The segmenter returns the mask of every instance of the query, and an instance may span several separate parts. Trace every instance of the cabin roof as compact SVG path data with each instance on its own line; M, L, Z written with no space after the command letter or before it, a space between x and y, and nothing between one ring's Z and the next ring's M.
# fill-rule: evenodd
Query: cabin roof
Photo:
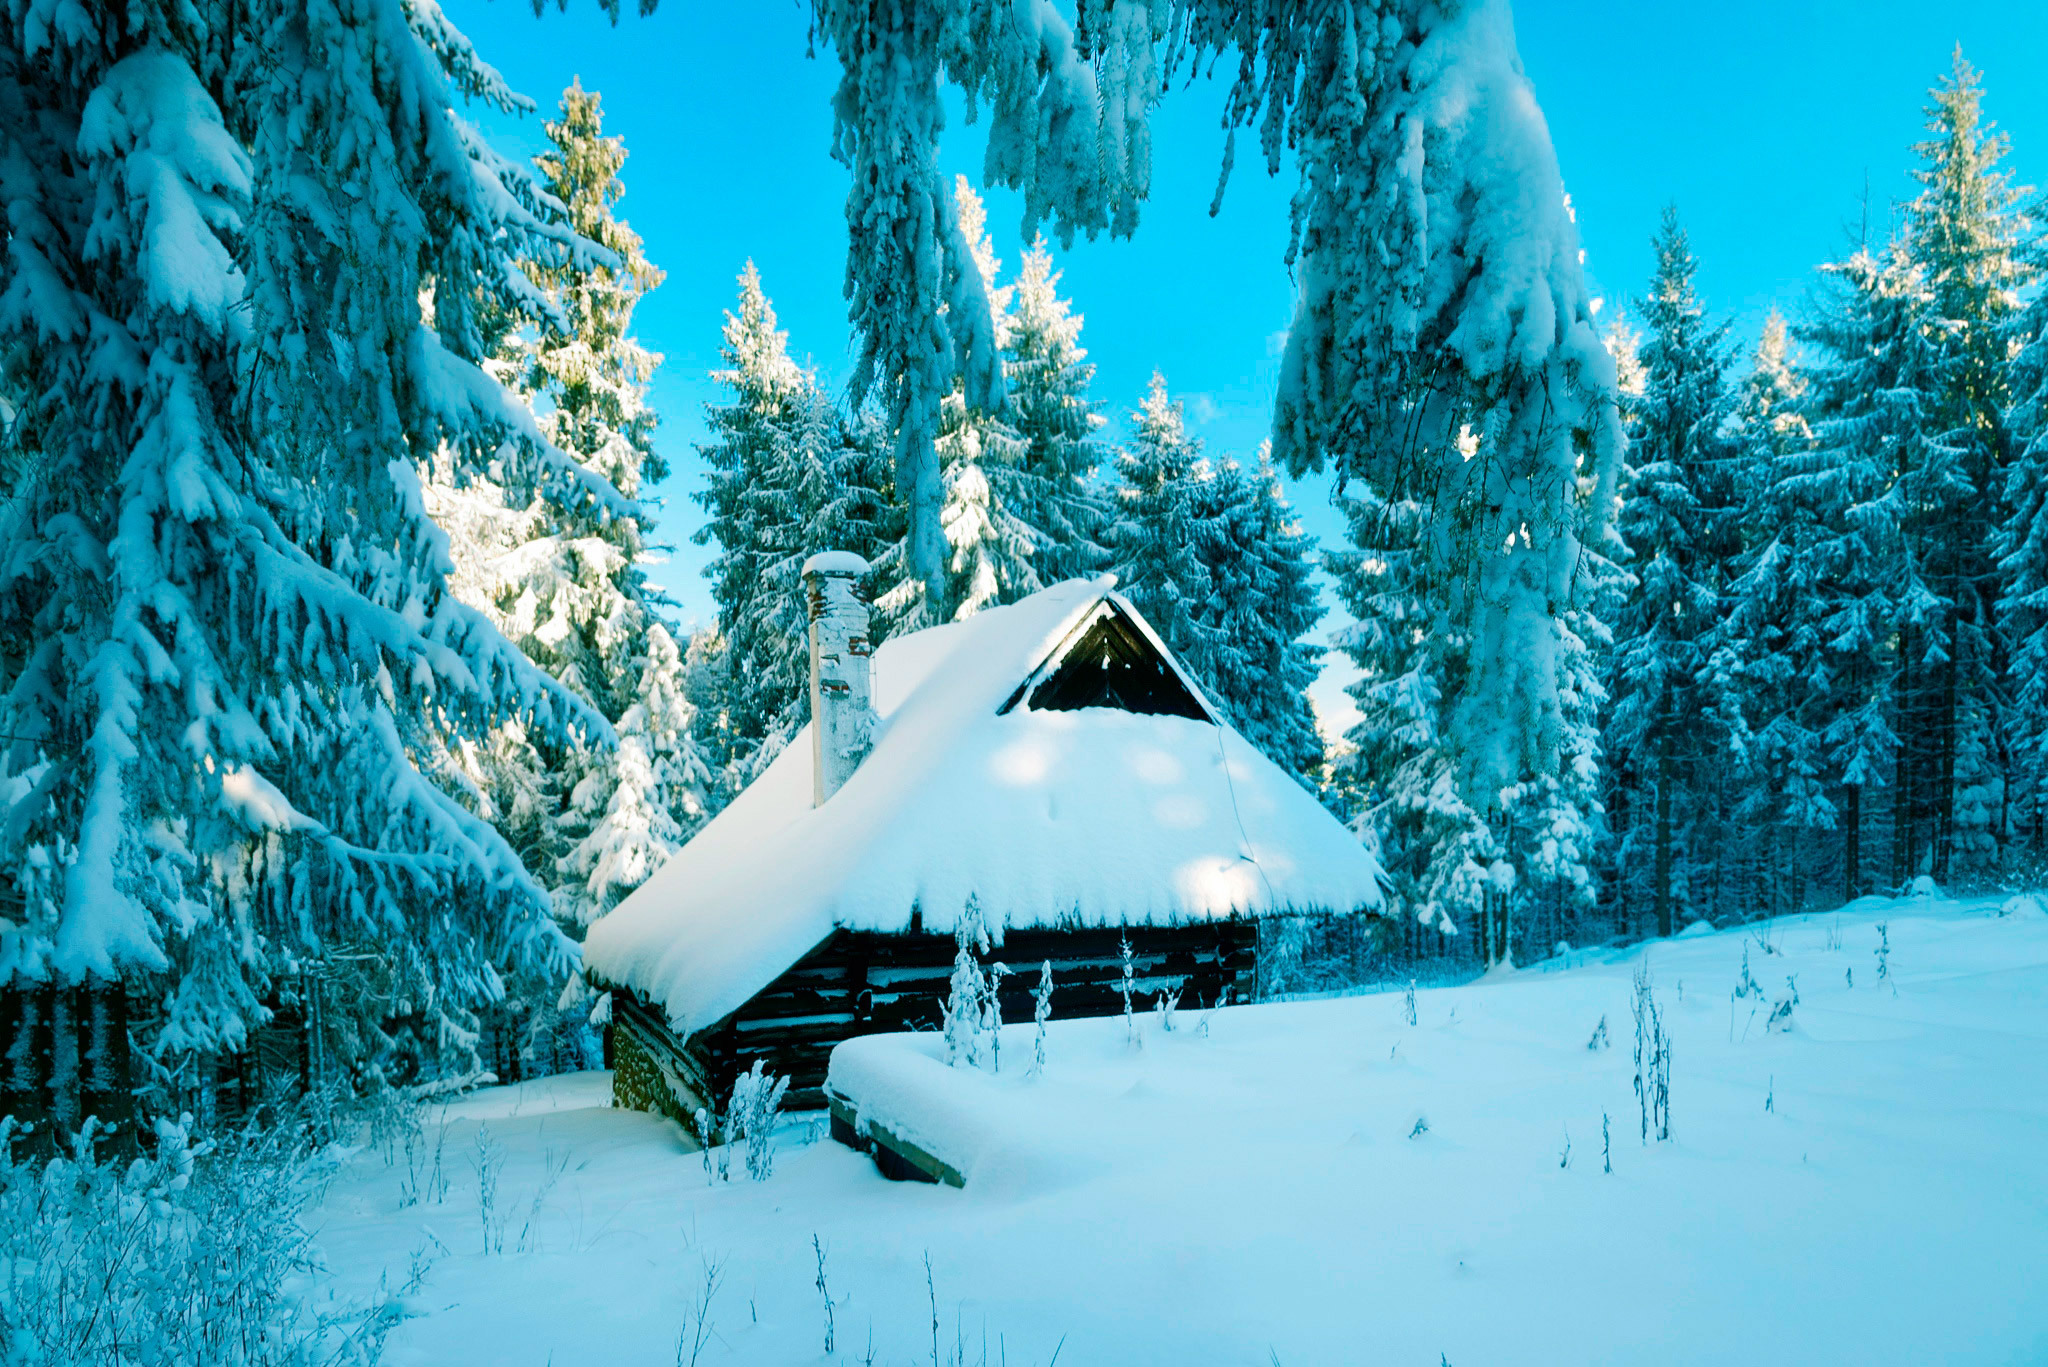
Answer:
M764 773L642 886L589 929L584 958L596 977L664 1005L674 1026L686 1035L718 1022L782 974L836 929L907 931L915 907L926 932L950 933L970 897L991 927L1178 923L1273 912L1378 909L1380 892L1377 860L1314 797L1229 727L1107 577L1056 584L1015 604L885 642L873 656L874 749L834 796L813 808L809 730L797 734Z

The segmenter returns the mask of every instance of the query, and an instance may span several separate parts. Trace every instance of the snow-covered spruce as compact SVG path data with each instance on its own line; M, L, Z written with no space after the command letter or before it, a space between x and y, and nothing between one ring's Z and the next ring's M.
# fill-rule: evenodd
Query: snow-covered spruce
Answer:
M1332 564L1363 631L1348 644L1367 675L1359 747L1389 780L1374 811L1392 865L1417 869L1402 896L1417 917L1446 928L1477 917L1487 957L1507 954L1511 911L1584 896L1598 816L1594 599L1599 561L1616 553L1611 527L1622 444L1613 364L1598 335L1554 151L1516 54L1506 0L1443 6L1407 0L1334 7L1287 4L1254 9L1207 0L1177 4L1191 61L1229 53L1241 59L1228 110L1234 124L1255 124L1270 169L1292 148L1300 173L1291 250L1302 287L1284 358L1273 436L1275 462L1294 473L1331 468L1351 496L1358 557Z
M974 396L958 382L950 385L941 403L935 453L942 496L939 520L945 547L942 592L934 597L929 579L916 566L914 518L905 541L885 555L877 606L892 633L967 617L985 608L1014 601L1044 586L1034 558L1051 540L1017 514L1018 495L1028 478L1023 467L1031 448L999 407L1000 394ZM984 207L962 176L954 187L953 212L978 279L999 348L1005 333L1011 289L995 284L1001 267L986 231Z
M485 812L511 839L535 877L552 890L559 919L579 929L627 893L676 849L705 814L710 777L694 745L681 651L654 611L639 562L645 541L640 520L561 501L510 459L498 459L483 476L443 468L427 487L428 507L450 536L457 593L482 611L544 669L613 721L618 745L536 745L517 722L497 729L486 743L462 755ZM574 227L617 260L531 261L527 270L561 316L503 317L493 367L536 412L538 424L556 444L633 496L668 473L651 442L656 419L645 391L660 358L642 348L628 332L637 299L662 279L641 253L639 238L615 217L625 150L621 140L603 135L599 97L575 84L563 94L559 117L546 125L552 149L537 159L545 189L564 205Z
M1611 702L1603 738L1609 766L1607 811L1625 925L1647 915L1645 927L1664 937L1692 918L1694 869L1728 854L1733 832L1726 804L1740 751L1747 741L1736 681L1736 656L1720 612L1740 545L1729 423L1727 324L1709 324L1694 285L1698 264L1675 209L1667 209L1655 242L1657 265L1648 292L1638 306L1644 333L1641 392L1629 398L1629 464L1618 526L1629 548L1634 583L1613 623Z
M499 833L449 792L459 750L513 719L541 734L610 739L606 718L525 660L479 612L448 592L449 546L425 508L421 474L437 461L476 474L492 459L518 459L565 504L630 517L632 504L557 446L486 368L496 312L558 314L520 262L597 259L523 170L497 159L451 107L458 95L522 107L436 9L377 0L352 10L260 3L227 21L125 5L82 9L36 2L12 10L0 77L12 115L0 121L10 228L0 278L0 329L10 444L0 634L36 647L7 661L0 713L11 796L9 866L29 870L0 937L0 977L158 975L164 1011L144 1032L158 1052L240 1048L285 974L305 961L370 950L381 967L331 1005L329 1045L367 1064L375 1022L400 998L418 1004L444 1043L461 1043L471 1009L498 998L507 967L558 976L574 959L542 889Z
M947 997L942 1004L942 1031L949 1065L975 1067L980 1064L985 1004L990 988L977 956L987 953L990 947L989 933L982 919L977 898L970 896L955 926L957 952Z
M1010 424L1026 445L1010 495L1015 516L1046 538L1033 557L1039 579L1046 584L1099 573L1108 562L1109 511L1091 481L1103 455L1091 436L1105 423L1090 393L1095 367L1079 343L1083 319L1059 293L1060 276L1042 236L1025 251L1009 291L1007 315L1002 320L1002 348Z
M1158 96L1160 70L1154 46L1168 34L1169 6L1084 0L1075 29L1048 0L1011 6L951 0L887 0L879 6L847 0L814 0L815 34L839 54L843 75L833 102L836 156L849 168L847 294L859 348L852 388L857 402L872 392L881 396L895 441L895 472L908 509L908 575L923 584L933 622L953 615L945 569L944 482L937 450L943 401L958 383L968 409L997 413L1003 406L1002 360L985 283L936 162L944 115L942 82L950 81L990 120L983 179L1023 193L1027 239L1048 218L1064 243L1077 231L1130 233L1150 179L1149 109Z
M713 441L698 448L707 469L704 489L694 496L709 516L692 539L717 546L708 570L719 618L715 635L693 645L692 689L699 708L698 737L707 759L718 772L720 804L747 786L808 718L806 618L799 579L806 556L829 545L877 562L901 534L884 441L871 420L847 420L813 373L794 362L756 268L749 263L739 278L738 306L725 317L721 368L712 376L727 392L725 401L705 407Z
M1279 766L1307 780L1323 763L1323 746L1306 690L1320 668L1323 649L1305 639L1325 614L1314 579L1315 550L1285 501L1265 451L1252 471L1227 458L1213 465L1202 456L1200 442L1188 433L1182 404L1170 397L1163 376L1155 373L1145 398L1131 416L1132 437L1117 451L1116 502L1106 538L1122 591L1143 611L1241 732Z

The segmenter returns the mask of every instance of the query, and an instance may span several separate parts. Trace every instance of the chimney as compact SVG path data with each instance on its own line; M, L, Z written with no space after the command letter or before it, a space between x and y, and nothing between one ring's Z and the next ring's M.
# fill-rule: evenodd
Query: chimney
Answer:
M821 805L838 790L870 751L875 717L871 706L869 608L859 595L859 582L871 568L863 558L850 552L834 551L812 555L802 570L809 615L810 686L814 767L814 805Z

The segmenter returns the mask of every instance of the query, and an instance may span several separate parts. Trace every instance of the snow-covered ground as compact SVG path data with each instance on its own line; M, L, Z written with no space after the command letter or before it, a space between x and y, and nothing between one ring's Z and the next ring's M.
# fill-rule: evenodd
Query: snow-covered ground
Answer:
M436 1257L390 1350L392 1363L655 1364L721 1363L882 1363L1141 1364L2033 1363L2048 1351L2048 915L2034 899L1877 901L1751 931L1710 933L1419 993L1412 1027L1401 994L1260 1006L1179 1014L1170 1036L1148 1015L1134 1049L1120 1020L1055 1024L1046 1076L1028 1081L1029 1024L1005 1035L1001 1078L944 1071L929 1037L893 1037L841 1052L844 1081L946 1145L969 1175L966 1190L888 1182L805 1120L785 1129L772 1178L715 1185L669 1123L610 1108L603 1074L482 1092L429 1117L416 1158L366 1151L347 1164L319 1211L321 1244L345 1285L402 1284L416 1248ZM1632 1080L1631 972L1646 958L1673 1035L1671 1142L1642 1144ZM502 1252L484 1253L480 1165L492 1176ZM823 1247L837 1341L828 1357L813 1235ZM1765 1029L1790 976L1798 982L1790 1030ZM1762 996L1733 1000L1745 956ZM718 1272L698 1350L706 1267ZM1888 925L1888 978L1879 979L1879 922ZM1610 1123L1612 1173L1602 1167L1602 1114ZM1610 1046L1587 1047L1604 1016Z

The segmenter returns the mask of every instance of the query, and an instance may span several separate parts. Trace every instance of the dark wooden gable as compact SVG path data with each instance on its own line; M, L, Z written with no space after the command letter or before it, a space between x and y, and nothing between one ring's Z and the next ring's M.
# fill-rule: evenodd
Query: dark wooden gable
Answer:
M1022 705L1036 712L1102 707L1142 714L1180 716L1199 721L1212 721L1207 709L1167 659L1113 601L1079 632L1078 639L1060 649L998 709L1005 714Z

